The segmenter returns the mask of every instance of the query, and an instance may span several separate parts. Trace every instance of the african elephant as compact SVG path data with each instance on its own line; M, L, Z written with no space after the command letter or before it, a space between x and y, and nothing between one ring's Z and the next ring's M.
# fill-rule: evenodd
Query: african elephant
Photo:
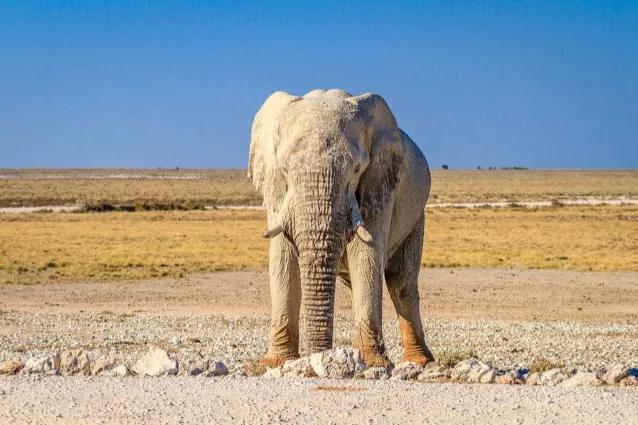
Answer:
M361 351L367 366L388 366L382 331L382 286L384 278L398 316L404 350L403 359L424 364L434 359L425 343L419 309L418 277L424 232L424 209L430 190L430 172L426 160L418 147L397 125L395 118L383 98L376 94L351 95L343 90L313 90L300 98L278 91L270 96L256 114L252 127L248 175L262 194L267 212L268 229L263 236L269 238L269 272L272 309L268 352L261 361L263 365L274 366L299 356L299 320L301 311L306 350L309 354L332 348L335 285L338 279L351 288L355 325L353 345Z

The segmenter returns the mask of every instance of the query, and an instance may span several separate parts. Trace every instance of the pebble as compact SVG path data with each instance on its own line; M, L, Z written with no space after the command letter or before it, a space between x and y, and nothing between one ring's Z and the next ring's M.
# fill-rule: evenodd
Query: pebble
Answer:
M387 368L383 367L371 367L364 370L357 375L359 377L370 380L382 380L391 378Z
M396 380L412 380L417 378L423 371L424 367L419 364L412 362L403 362L398 365L392 370L391 379Z
M324 378L326 377L339 379L346 378L352 378L356 373L364 370L365 366L363 359L359 350L348 347L346 348L337 348L310 355L310 364L316 376Z
M167 352L157 347L153 346L149 348L147 353L136 362L132 369L136 374L150 376L175 375L178 371L178 365L176 360L170 358Z
M418 381L423 382L440 382L448 379L450 372L443 366L435 362L429 362L424 368L421 374L417 378Z
M559 385L562 387L567 387L571 388L576 387L585 387L583 386L592 387L599 386L604 383L597 377L595 373L591 372L578 372L570 377L562 381Z
M207 369L205 373L204 373L206 377L215 377L228 375L229 371L226 365L222 361L212 360L207 361Z
M61 373L69 375L79 374L86 375L91 375L91 362L88 353L80 349L78 350L66 350L61 353L60 358L61 359L60 364Z
M603 375L601 379L606 383L612 385L618 383L629 375L629 367L622 364L617 364L608 369Z
M496 376L496 370L487 364L475 358L469 358L458 363L452 370L451 375L451 379L455 381L471 383L493 383Z
M0 374L15 374L19 372L25 365L18 359L14 359L10 359L0 362Z
M22 373L29 374L36 374L40 373L49 374L59 374L60 370L60 366L61 360L59 354L56 353L52 355L42 355L30 358L26 362L23 369L22 368Z

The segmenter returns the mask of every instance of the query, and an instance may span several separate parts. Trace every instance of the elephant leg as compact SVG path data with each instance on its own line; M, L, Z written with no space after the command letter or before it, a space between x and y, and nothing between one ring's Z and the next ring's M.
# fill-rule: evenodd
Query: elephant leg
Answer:
M433 356L425 343L419 307L418 277L422 252L424 225L424 220L422 216L417 225L388 262L388 266L385 273L387 287L398 317L404 352L401 361L410 361L424 365L429 362L434 360Z
M270 239L269 260L269 269L271 304L271 319L268 352L260 362L264 366L275 367L280 365L287 360L299 357L299 317L301 294L298 262L292 245L282 234Z
M386 355L382 329L382 295L383 273L384 266L382 260L382 256L378 255L375 248L355 239L350 245L348 250L349 268L352 296L353 312L355 323L355 328L353 336L353 346L361 351L366 365L370 367L377 366L387 367L391 364Z

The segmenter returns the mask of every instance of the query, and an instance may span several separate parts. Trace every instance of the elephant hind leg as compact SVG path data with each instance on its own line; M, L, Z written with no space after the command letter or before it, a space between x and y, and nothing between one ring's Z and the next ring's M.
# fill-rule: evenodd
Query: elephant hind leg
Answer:
M410 361L424 365L435 359L425 343L419 308L418 276L420 268L420 261L422 253L424 226L424 217L422 216L418 223L389 261L385 271L386 284L398 317L404 351L402 361Z

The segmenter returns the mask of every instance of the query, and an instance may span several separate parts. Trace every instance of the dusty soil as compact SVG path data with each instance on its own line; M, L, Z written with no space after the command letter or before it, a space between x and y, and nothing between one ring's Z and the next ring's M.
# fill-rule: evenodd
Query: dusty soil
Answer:
M116 424L143 423L195 423L271 424L275 423L308 424L419 424L442 423L527 424L579 424L595 423L626 424L635 423L635 409L638 393L630 389L565 389L561 388L493 385L423 384L389 381L349 381L311 380L228 378L213 379L180 377L151 379L135 378L115 378L49 377L38 381L27 376L0 381L0 422L16 424L64 424L87 423Z
M570 321L590 323L618 323L635 324L638 320L638 272L577 272L540 270L451 268L447 269L423 269L420 276L420 291L424 318L487 320L535 321L545 322ZM268 273L264 272L223 272L192 276L184 278L129 282L87 283L28 285L0 285L0 309L37 312L98 312L107 311L123 313L158 312L164 314L221 314L233 316L269 313ZM336 313L346 315L350 312L351 298L347 288L338 286L336 298ZM385 315L394 314L387 292L384 297Z
M0 423L305 423L493 423L633 423L638 395L636 388L567 388L493 385L433 384L386 381L303 380L229 377L203 378L186 376L189 366L205 359L222 359L232 371L265 353L267 339L269 302L267 272L211 273L177 280L0 286L0 360L81 347L96 357L106 352L130 367L152 344L165 348L181 367L177 378L115 378L68 376L26 376L0 377ZM574 272L503 269L423 269L420 284L426 338L438 359L469 353L497 367L529 366L536 358L544 357L555 363L595 369L619 363L638 366L638 273ZM350 297L345 287L337 290L336 345L348 345L351 337ZM396 363L401 355L399 336L391 305L385 296L384 335L390 359Z

